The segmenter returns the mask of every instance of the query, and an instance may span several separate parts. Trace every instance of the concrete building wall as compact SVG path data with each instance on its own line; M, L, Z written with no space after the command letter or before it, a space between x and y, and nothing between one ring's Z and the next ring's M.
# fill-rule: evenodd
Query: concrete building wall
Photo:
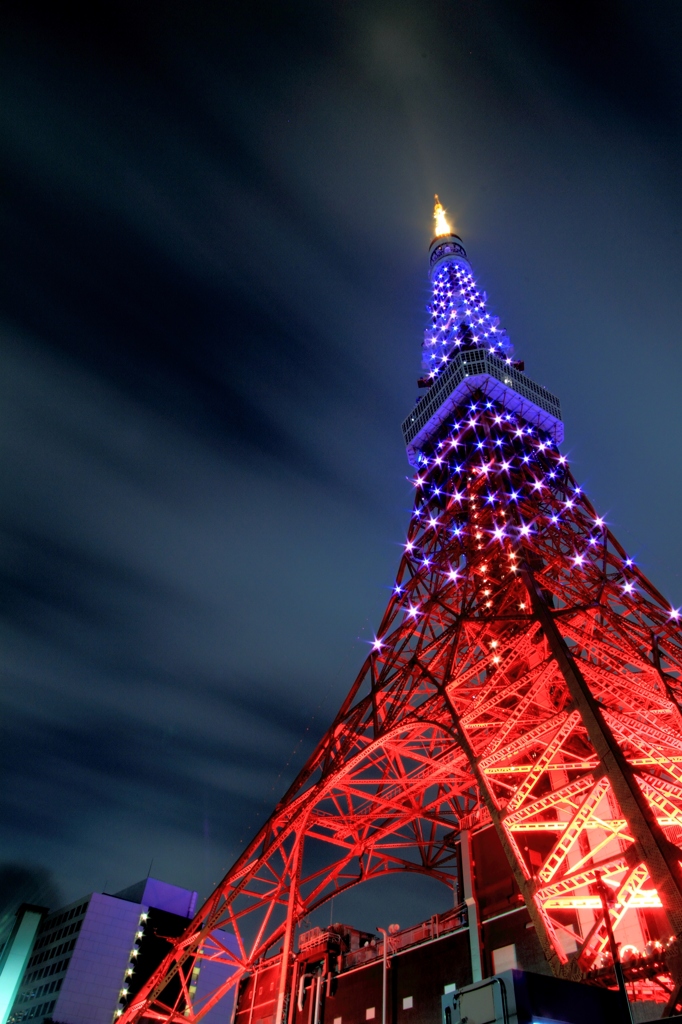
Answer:
M88 896L56 910L45 917L41 925L14 1004L9 1019L10 1024L17 1024L29 1020L41 1024L46 1017L51 1017L90 901Z
M154 878L150 876L146 881L143 894L140 902L152 907L187 918L191 918L195 910L197 898L197 892L188 890Z
M439 1024L441 1017L440 998L446 985L456 984L459 988L471 982L471 971L468 930L464 929L402 951L388 957L386 1024ZM382 1015L382 984L383 968L381 958L367 965L336 976L329 998L322 993L321 1021L325 1024L362 1024L367 1021L380 1024ZM311 1002L314 997L314 989L308 989L302 1013L296 1012L294 1024L308 1024L311 1018Z
M114 897L96 893L92 896L53 1014L53 1020L59 1024L111 1024L141 916L147 907Z

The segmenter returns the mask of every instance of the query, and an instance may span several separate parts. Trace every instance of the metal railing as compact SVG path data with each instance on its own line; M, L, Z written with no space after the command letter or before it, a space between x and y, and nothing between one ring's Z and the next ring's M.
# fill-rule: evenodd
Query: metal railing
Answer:
M414 409L403 422L402 429L405 442L408 446L421 434L429 435L423 429L433 421L434 431L445 418L438 415L444 404L451 405L448 401L468 378L491 378L500 383L503 391L515 393L547 416L540 416L538 421L561 421L561 408L559 400L555 395L504 360L481 349L470 349L456 354L445 370L441 372L429 390L417 403Z
M407 947L429 941L466 926L467 922L467 909L465 903L449 911L434 915L428 920L389 936L387 951L389 957ZM345 954L343 958L343 971L383 957L383 941L377 940L375 945L370 944L352 952Z

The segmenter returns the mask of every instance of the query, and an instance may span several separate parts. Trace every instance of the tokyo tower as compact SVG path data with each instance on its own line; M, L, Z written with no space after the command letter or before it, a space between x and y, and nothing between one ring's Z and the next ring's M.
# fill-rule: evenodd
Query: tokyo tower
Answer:
M432 297L423 346L423 394L402 425L408 458L414 470L414 506L393 591L369 654L336 717L286 794L149 980L120 1012L119 1021L198 1022L265 959L276 967L274 1024L285 1024L295 993L295 929L302 920L331 898L364 881L397 872L422 873L456 887L464 839L482 828L493 829L547 961L556 976L588 981L608 959L607 913L622 951L627 946L658 956L656 978L672 1011L682 995L682 642L678 616L627 555L574 479L560 445L564 436L559 400L525 374L500 323L487 309L460 238L452 232L437 201L436 234L428 252ZM193 973L206 960L232 967L228 977L200 1003L194 1000ZM225 930L234 933L237 942L221 942Z

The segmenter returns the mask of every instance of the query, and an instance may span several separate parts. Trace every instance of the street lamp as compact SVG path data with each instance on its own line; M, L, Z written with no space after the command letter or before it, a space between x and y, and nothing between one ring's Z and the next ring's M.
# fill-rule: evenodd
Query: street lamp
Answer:
M397 924L392 924L388 926L388 931L380 927L376 929L384 936L383 945L383 952L382 997L382 1024L386 1024L387 990L387 953L388 935L397 933L401 927Z

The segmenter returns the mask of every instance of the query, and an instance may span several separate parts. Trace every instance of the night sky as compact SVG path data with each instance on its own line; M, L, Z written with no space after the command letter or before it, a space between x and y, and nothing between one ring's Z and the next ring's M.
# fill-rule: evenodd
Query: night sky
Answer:
M0 27L1 248L0 300L0 492L2 700L0 859L24 866L70 901L94 889L116 891L148 873L208 894L281 795L359 671L396 570L412 497L400 426L417 393L434 191L439 193L467 247L478 280L531 376L561 397L573 471L628 551L674 605L682 605L681 322L682 7L679 2L444 0L284 3L123 2L37 7L27 1L4 7ZM444 890L426 907L426 888L410 880L390 897L403 925L449 904ZM373 928L379 903L344 908L356 923Z

